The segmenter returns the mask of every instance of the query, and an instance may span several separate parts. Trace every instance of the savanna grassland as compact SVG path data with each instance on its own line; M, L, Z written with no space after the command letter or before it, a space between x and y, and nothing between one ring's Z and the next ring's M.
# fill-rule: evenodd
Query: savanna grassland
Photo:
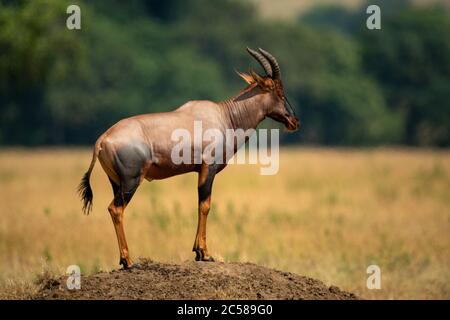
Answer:
M213 204L208 223L208 245L211 252L219 261L247 261L316 278L369 299L450 298L450 152L444 151L397 149L346 149L294 148L281 150L279 174L272 176L261 176L257 165L231 165L215 179L213 194ZM98 163L93 173L94 209L89 217L82 214L76 188L91 159L91 149L9 149L0 151L0 199L1 207L0 242L0 298L21 297L28 291L34 289L33 280L44 271L63 273L68 265L78 264L86 274L118 267L118 249L111 219L106 209L112 198L110 184ZM197 213L196 174L188 174L166 180L143 183L125 213L125 226L132 257L148 257L158 261L175 262L193 260L192 246L196 229ZM366 267L372 264L380 266L382 274L382 290L367 290L366 285Z

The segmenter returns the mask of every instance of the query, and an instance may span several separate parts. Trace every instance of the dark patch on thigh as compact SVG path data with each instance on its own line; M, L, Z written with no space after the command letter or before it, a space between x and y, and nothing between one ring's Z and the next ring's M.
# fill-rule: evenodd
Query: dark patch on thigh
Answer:
M122 204L128 204L140 183L141 179L142 169L150 158L150 151L148 146L142 142L131 142L128 144L120 147L116 149L114 160L114 165L116 172L120 178L119 195L115 195L115 202Z
M116 149L114 160L115 169L117 173L121 179L123 178L140 176L142 168L145 164L150 158L150 153L149 149L147 145L141 142L134 142L120 147Z
M108 175L108 178L111 184L113 191L113 195L115 196L120 190L120 186L118 186Z

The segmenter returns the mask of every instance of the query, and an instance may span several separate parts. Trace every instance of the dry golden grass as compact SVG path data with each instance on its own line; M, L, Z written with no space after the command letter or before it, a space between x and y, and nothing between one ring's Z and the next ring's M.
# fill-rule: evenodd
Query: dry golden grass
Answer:
M279 0L275 1L271 0L246 0L254 3L263 17L273 19L293 19L317 6L339 5L352 9L358 8L362 4L364 3L363 0Z
M367 2L367 6L371 3L364 0L276 0L278 1L270 0L246 0L255 4L262 17L270 19L284 19L293 20L297 18L301 15L317 7L336 5L342 6L351 10L358 10ZM450 7L450 4L448 0L412 0L411 2L416 6L428 6L438 4ZM383 9L382 3L380 8Z
M231 165L216 178L213 194L213 205L208 224L208 242L212 255L226 261L248 261L317 278L368 298L450 298L450 153L445 151L379 149L357 150L299 148L281 150L279 175L261 177L258 166ZM33 290L32 281L44 268L63 273L68 265L79 264L85 273L118 267L118 250L114 231L107 207L112 198L110 184L98 163L93 173L94 209L90 216L83 216L75 189L91 158L91 150L6 150L0 151L0 200L2 204L0 231L0 297L20 297ZM150 257L156 260L173 262L193 259L192 246L196 228L196 174L188 174L161 181L144 182L126 211L125 226L132 255ZM366 267L372 264L380 265L382 273L382 290L366 290Z

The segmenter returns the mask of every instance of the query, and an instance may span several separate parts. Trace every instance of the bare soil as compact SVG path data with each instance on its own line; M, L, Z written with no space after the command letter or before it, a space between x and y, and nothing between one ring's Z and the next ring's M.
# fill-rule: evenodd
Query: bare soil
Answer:
M320 281L291 273L276 270L249 263L197 262L186 262L179 264L172 264L155 262L147 259L140 259L138 267L128 270L114 270L110 272L101 272L91 275L81 277L81 290L67 290L66 285L67 275L59 278L48 278L41 281L39 290L33 299L292 299L337 300L358 299L357 295L340 290L334 286L329 287Z

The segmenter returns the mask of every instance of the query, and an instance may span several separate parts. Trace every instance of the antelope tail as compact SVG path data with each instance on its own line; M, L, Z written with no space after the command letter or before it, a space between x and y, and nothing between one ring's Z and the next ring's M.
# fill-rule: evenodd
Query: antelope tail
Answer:
M84 174L78 187L78 193L83 203L82 211L83 209L84 214L88 215L92 209L93 197L93 193L90 184L90 176L96 162L100 148L99 146L102 139L98 139L96 143L94 148L91 162L88 171Z

